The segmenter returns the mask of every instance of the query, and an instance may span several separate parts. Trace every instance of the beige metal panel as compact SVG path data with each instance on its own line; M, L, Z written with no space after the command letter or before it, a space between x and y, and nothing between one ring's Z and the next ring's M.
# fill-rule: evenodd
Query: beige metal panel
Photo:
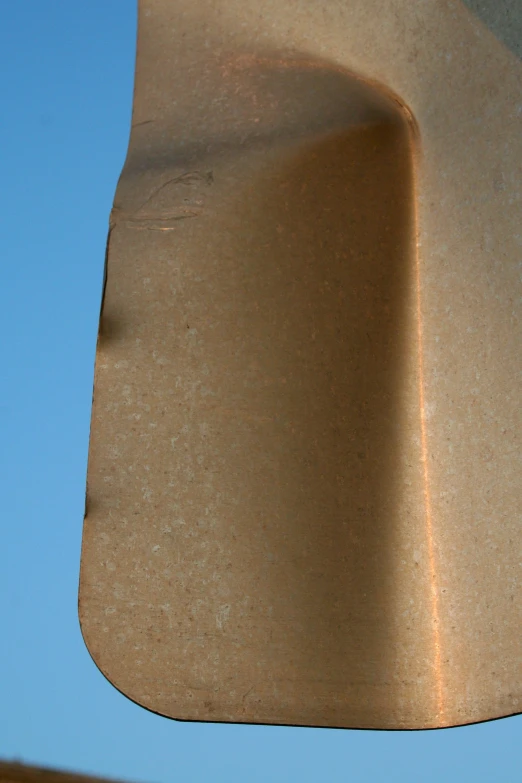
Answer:
M354 0L344 2L223 0L141 0L133 123L128 155L111 215L107 277L97 354L80 590L80 614L85 641L102 672L127 696L151 710L179 719L376 728L421 728L463 724L521 711L520 599L521 578L519 448L520 300L521 62L459 2Z
M522 57L522 3L518 0L477 0L464 0L466 5L498 38L504 44L520 57Z

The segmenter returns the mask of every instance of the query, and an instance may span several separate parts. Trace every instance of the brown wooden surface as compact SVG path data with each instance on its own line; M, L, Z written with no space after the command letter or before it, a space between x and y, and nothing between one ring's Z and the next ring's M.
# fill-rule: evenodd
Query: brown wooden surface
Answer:
M113 779L110 780L86 775L79 775L63 771L29 765L17 762L0 761L0 779L1 783L119 783Z

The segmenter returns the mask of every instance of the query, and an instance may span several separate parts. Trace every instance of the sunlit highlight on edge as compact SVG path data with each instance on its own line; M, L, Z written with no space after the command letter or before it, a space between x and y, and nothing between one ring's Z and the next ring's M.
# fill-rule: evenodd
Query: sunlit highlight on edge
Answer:
M423 482L429 567L429 575L431 599L431 608L433 627L434 669L436 692L437 716L439 723L444 721L444 700L440 632L440 622L437 568L435 552L431 497L428 462L428 453L425 396L424 352L422 310L421 279L419 241L418 198L416 163L416 139L419 135L413 132L410 136L410 143L412 151L412 163L415 245L416 292L417 304L417 325L419 402L421 431L421 456L423 471ZM413 117L407 112L413 122Z

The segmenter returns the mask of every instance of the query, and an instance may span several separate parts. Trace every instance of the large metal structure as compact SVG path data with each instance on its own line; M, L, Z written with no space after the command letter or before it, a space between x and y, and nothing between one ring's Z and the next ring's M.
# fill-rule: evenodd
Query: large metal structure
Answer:
M522 117L522 62L461 2L446 0L339 0L141 0L132 133L112 212L97 356L80 590L80 614L85 641L100 670L128 697L154 712L180 719L370 728L427 728L469 723L516 713L522 710L520 484L520 304ZM513 4L497 1L495 8L513 12ZM496 32L504 18L495 11Z

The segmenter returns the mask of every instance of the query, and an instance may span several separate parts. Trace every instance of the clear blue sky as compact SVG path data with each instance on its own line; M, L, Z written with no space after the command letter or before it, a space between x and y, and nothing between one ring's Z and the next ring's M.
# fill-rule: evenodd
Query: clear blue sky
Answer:
M148 713L115 691L96 669L84 647L77 620L77 591L94 356L108 217L128 138L132 93L136 21L134 0L0 0L1 121L0 126L0 253L3 275L0 312L2 341L0 473L2 488L3 565L0 574L0 757L137 781L197 783L319 782L355 781L421 783L436 781L499 781L506 783L522 781L522 717L447 731L408 733L367 732L175 723Z

